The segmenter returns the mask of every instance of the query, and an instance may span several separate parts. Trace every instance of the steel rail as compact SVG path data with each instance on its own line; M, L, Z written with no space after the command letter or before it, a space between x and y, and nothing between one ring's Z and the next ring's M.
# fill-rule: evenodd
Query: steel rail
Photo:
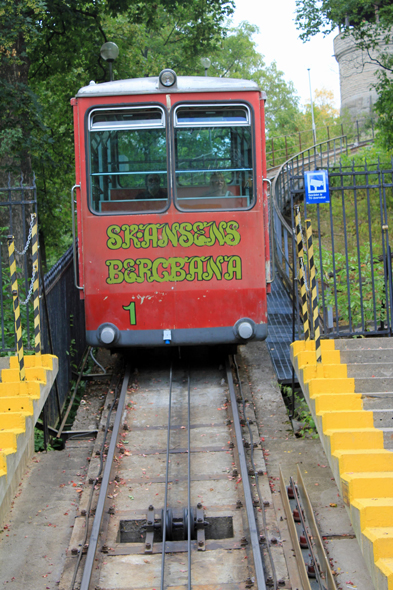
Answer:
M119 432L122 414L124 409L127 390L130 377L130 366L128 365L126 369L122 386L111 437L101 484L95 516L92 527L81 584L79 590L88 590L90 583L98 541L107 493L108 485Z
M169 469L169 456L170 442L171 420L171 410L172 394L173 372L173 366L171 363L170 370L169 395L168 424L167 431L166 469L165 484L164 504L162 514L162 547L161 570L161 581L160 586L161 590L164 590L165 584L164 586L165 571L164 573L165 565L166 534L166 516L168 493Z
M273 558L268 537L268 533L266 517L266 510L259 484L256 466L254 460L254 445L253 436L250 424L246 414L246 401L243 394L243 391L239 368L236 355L234 355L233 359L239 392L241 396L242 404L243 417L246 423L248 429L250 440L250 459L252 468L255 474L255 483L260 506L262 511L263 527L266 540L266 548L268 553L272 571L273 579L273 589L277 590L277 576Z
M188 406L187 410L188 420L188 520L187 524L188 530L187 548L188 552L188 590L191 590L191 515L191 449L190 433L191 429L190 415L191 399L191 383L190 368L188 368L188 393L187 398Z
M233 419L233 423L235 430L241 475L242 479L250 537L253 554L256 580L257 590L266 590L265 577L259 540L259 536L257 528L254 510L246 460L243 444L242 435L235 391L230 363L228 357L226 361L226 367L227 381L229 389Z

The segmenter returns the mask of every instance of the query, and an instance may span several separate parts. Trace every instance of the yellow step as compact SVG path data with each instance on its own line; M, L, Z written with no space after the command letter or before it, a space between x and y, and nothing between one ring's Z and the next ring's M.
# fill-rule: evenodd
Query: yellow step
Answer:
M6 474L7 470L6 454L4 452L0 451L0 475L5 474Z
M346 488L346 492L349 500L351 503L354 499L363 498L393 498L393 471L388 472L374 472L352 473L343 473L341 476L341 482L343 490Z
M315 351L302 351L297 354L298 367L301 369L308 365L315 365L317 361L316 360L316 355ZM323 365L340 365L340 350L324 350L321 355L321 361Z
M373 412L359 410L361 411L325 411L318 413L322 418L323 431L330 430L358 428L372 428L374 424L373 416Z
M309 394L311 398L318 394L335 393L335 394L346 393L355 393L355 382L354 378L348 378L344 379L336 378L338 379L330 378L318 378L310 381L308 384Z
M25 382L0 383L0 400L2 397L23 396L29 396L33 399L40 399L40 383L36 381L27 381Z
M339 462L339 467L340 473L375 472L380 472L393 471L393 452L386 449L372 449L366 450L362 449L360 450L338 450L333 453L333 456L337 458Z
M9 412L6 414L0 414L0 430L13 430L18 433L25 431L25 416L18 412Z
M380 559L392 558L393 554L393 527L370 527L363 530L363 535L372 543L374 563L375 563Z
M8 453L12 452L16 452L17 448L17 436L15 432L10 430L4 430L0 432L0 450Z
M385 588L388 590L393 590L393 557L386 558L380 559L376 562L378 581L378 587Z
M347 379L347 364L341 364L331 365L323 364L317 365L313 365L307 365L302 368L303 375L303 379L304 383L308 383L313 379Z
M299 340L294 342L290 345L293 352L295 356L299 354L299 352L306 351L315 351L315 341L311 340L306 341L302 340ZM335 344L334 340L321 340L321 348L322 352L329 350L335 350Z
M20 412L24 415L34 415L34 409L33 402L31 398L27 396L15 396L13 397L0 397L0 413L16 412Z
M40 355L34 354L36 355L28 355L24 356L24 364L26 368L38 367L42 367L53 371L53 360L54 356L49 354L44 354ZM10 369L19 369L19 362L17 356L11 356L10 359Z
M384 449L383 438L383 434L382 430L371 428L362 428L354 429L340 430L333 430L333 429L324 431L324 435L330 438L330 452L333 453L337 450L371 449Z
M336 411L343 410L354 411L363 409L363 403L361 394L348 393L344 394L319 394L314 396L313 399L315 403L315 412L318 414L323 411Z
M46 383L46 370L41 367L34 367L30 368L25 368L26 380L29 381L36 381ZM3 383L18 382L20 381L20 376L19 369L3 369L1 372L1 378Z
M393 527L393 497L389 497L387 498L359 498L355 499L351 502L352 508L358 510L360 517L360 526L362 531L367 528L372 527L378 527L389 526Z

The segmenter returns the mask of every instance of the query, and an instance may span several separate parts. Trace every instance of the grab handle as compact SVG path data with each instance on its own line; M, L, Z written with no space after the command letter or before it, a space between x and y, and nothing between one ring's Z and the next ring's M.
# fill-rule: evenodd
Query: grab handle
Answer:
M73 247L73 257L74 275L74 279L75 287L80 290L84 290L83 286L78 286L77 267L77 262L76 241L75 218L75 205L74 192L76 188L80 188L82 185L77 184L72 187L71 192L71 198L72 220L72 225Z

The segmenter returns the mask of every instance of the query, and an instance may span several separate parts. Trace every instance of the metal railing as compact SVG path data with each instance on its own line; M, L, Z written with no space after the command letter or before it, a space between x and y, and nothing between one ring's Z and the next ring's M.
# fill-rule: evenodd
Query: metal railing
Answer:
M16 341L7 237L13 234L15 242L16 276L21 299L27 299L26 305L21 305L20 317L24 352L32 353L35 347L33 302L28 296L33 270L33 263L30 250L26 248L26 255L22 255L28 240L30 222L32 213L37 213L37 198L35 178L27 186L22 176L15 184L9 176L7 186L0 188L0 302L1 322L0 353L5 356L16 352ZM43 278L39 267L40 278L41 344L43 353L52 353L59 357L59 369L57 379L57 390L50 393L47 406L50 424L55 425L59 412L59 407L65 403L72 374L72 365L77 365L85 348L84 307L73 281L72 247L70 248Z
M301 316L297 289L292 282L297 283L298 271L295 253L294 221L293 206L299 203L303 222L308 217L312 221L318 273L318 290L322 337L330 337L379 334L393 334L392 305L392 267L388 232L390 209L393 204L393 161L382 165L379 161L373 164L365 162L363 166L343 166L339 159L340 154L346 151L346 138L338 138L341 143L341 150L321 150L330 140L303 152L285 162L281 167L272 184L272 202L273 228L272 249L275 267L290 295L295 294L296 302L298 336L302 337ZM330 189L330 204L307 205L304 201L304 171L328 168Z
M281 165L295 155L313 147L314 145L314 136L312 128L294 133L272 137L267 139L266 144L267 149L266 156L268 169ZM320 126L316 128L316 135L319 142L324 142L339 136L346 136L349 143L360 144L365 141L375 140L375 125L374 118L371 116L353 121L341 122L332 125Z

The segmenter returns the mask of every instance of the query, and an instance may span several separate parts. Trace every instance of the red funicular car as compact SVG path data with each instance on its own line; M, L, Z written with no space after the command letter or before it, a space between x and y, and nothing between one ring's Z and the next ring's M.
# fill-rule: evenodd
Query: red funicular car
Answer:
M270 273L267 194L263 179L266 173L264 142L264 95L254 82L235 79L204 77L179 77L171 70L164 70L160 76L95 84L82 88L71 102L74 110L76 169L76 190L79 266L79 287L85 302L87 341L92 346L120 347L231 343L235 344L264 339L267 334L267 280Z

